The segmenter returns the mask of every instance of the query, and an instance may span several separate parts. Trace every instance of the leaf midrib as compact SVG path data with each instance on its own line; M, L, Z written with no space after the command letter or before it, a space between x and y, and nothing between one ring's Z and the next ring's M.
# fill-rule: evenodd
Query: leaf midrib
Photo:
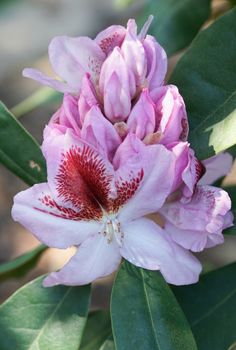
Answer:
M151 327L152 331L154 335L155 342L158 350L161 350L161 347L159 343L157 334L155 328L153 319L151 309L149 300L148 295L146 288L146 287L143 274L143 270L141 269L142 280L144 293L145 298L149 315L150 315Z
M71 290L71 288L69 288L66 292L64 296L57 305L51 314L50 317L48 317L45 323L44 323L36 337L31 344L28 350L32 350L33 345L35 345L36 344L39 349L40 350L38 342L41 336L43 331L48 323L52 318L61 306L69 293Z
M236 292L236 287L232 292L228 294L225 298L218 303L202 316L200 317L192 323L191 327L193 328L195 327L202 321L208 317L212 314L220 307L231 298L233 297Z

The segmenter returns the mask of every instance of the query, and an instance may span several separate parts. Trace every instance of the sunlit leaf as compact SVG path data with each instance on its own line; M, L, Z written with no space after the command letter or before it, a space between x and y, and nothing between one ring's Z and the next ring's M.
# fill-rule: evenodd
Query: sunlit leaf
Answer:
M190 126L190 141L192 146L195 150L197 155L200 159L204 159L233 146L236 142L236 53L236 8L221 17L208 28L199 34L192 44L190 48L178 63L171 78L171 82L178 86L184 98L187 107Z

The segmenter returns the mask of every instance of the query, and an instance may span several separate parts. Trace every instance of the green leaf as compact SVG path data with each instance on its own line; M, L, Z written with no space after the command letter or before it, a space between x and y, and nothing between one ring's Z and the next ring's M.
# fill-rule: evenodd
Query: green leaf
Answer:
M10 277L21 277L28 272L28 270L32 268L35 265L42 254L47 248L47 247L43 245L44 244L40 245L36 248L22 255L11 261L4 263L0 265L0 280L1 282L6 279Z
M116 350L114 342L112 338L112 335L110 338L106 340L100 348L99 350Z
M236 0L229 0L229 1L231 4L231 6L235 6L236 4Z
M232 203L232 212L234 216L235 220L236 218L236 186L227 186L223 188L225 189L223 190L227 191L231 199ZM236 227L234 223L234 226L231 227L223 231L224 234L236 235Z
M234 144L234 146L227 150L227 152L229 152L232 156L234 160L236 157L236 147Z
M122 265L114 283L111 302L111 315L114 341L117 350L125 350L129 349L142 350L193 350L197 349L192 333L183 313L174 296L171 290L159 272L149 271L135 267L126 261Z
M210 14L210 0L149 0L147 5L139 21L140 25L144 23L149 15L152 14L156 17L150 29L150 34L154 35L158 41L164 48L169 56L170 55L184 48L189 45L203 24L208 18Z
M230 147L236 144L236 61L236 8L221 17L208 28L200 33L177 65L171 78L171 83L176 84L184 98L187 108L190 125L190 141L192 146L195 150L197 155L200 159L205 159Z
M31 185L37 183L46 181L46 170L45 161L39 146L33 138L14 117L6 107L0 101L0 162L2 163L10 170L28 184Z
M0 346L0 350L11 350L15 349L20 350L77 350L81 341L82 334L85 327L90 297L90 286L74 287L57 286L52 288L46 288L42 287L42 281L43 277L40 277L21 288L0 307L0 327L1 331Z
M235 263L214 271L202 276L199 283L193 285L180 287L173 287L173 290L187 317L192 328L197 344L199 350L227 350L236 340L236 277L236 263Z
M107 339L111 332L111 326L110 315L108 311L97 311L89 314L87 322L83 336L80 348L78 349L83 350L99 350L100 348L104 343Z

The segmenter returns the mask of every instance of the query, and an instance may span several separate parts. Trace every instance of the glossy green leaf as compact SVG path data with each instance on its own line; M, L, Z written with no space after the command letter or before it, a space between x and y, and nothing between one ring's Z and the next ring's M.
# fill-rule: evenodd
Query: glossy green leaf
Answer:
M187 107L190 126L190 141L192 146L195 150L197 155L200 159L205 159L228 148L236 144L236 55L236 8L221 17L208 28L200 33L177 65L171 78L171 83L177 85L184 98Z
M125 350L129 349L142 350L197 350L196 345L192 333L184 315L170 288L164 280L159 272L145 270L134 266L128 262L124 262L119 271L113 287L111 305L111 315L114 341L117 350Z
M35 265L42 254L47 248L47 247L43 245L39 245L38 247L22 255L11 261L1 264L0 265L0 281L2 281L8 278L13 277L21 277L28 272L28 270L32 268Z
M185 313L192 328L197 344L199 350L228 350L232 344L236 342L236 280L236 263L235 263L214 271L202 276L199 283L193 285L173 288L173 290Z
M97 311L89 314L85 329L82 340L81 345L79 349L82 350L100 350L100 348L104 343L107 339L111 332L111 326L110 315L108 311Z
M31 185L37 183L46 181L46 170L45 161L39 146L33 138L14 117L6 107L0 101L0 162L2 163L10 170L28 184Z
M52 288L46 288L42 287L42 276L21 288L0 307L0 328L1 332L0 343L0 350L70 350L77 350L80 344L82 335L86 322L90 296L90 286L74 287L57 286Z
M149 33L155 36L158 41L165 49L168 55L170 55L188 46L196 35L203 24L208 18L210 14L210 0L149 0L140 20L139 23L143 24L149 15L152 14L156 17L151 27Z

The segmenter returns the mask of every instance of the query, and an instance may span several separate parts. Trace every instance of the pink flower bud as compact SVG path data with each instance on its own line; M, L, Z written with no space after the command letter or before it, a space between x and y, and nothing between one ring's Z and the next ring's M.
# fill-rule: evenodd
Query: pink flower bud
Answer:
M128 119L127 123L129 130L129 131L134 133L142 140L149 134L150 134L154 133L155 127L155 108L154 104L151 99L147 89L144 89L142 92L138 101L134 106Z
M85 74L82 81L81 90L78 101L78 106L81 123L83 123L86 115L89 110L94 106L99 104L96 96L96 92L94 87L90 79L90 78L89 74Z
M121 139L118 133L110 121L105 118L101 112L98 106L93 106L87 114L82 127L81 134L81 138L89 144L93 146L99 153L111 161L115 153L121 142Z
M157 42L153 36L147 35L144 41L143 42L143 46L145 50L145 53L147 61L147 74L146 78L147 80L147 84L150 90L152 90L162 85L167 71L167 57L165 51Z
M102 67L99 84L100 92L103 97L104 108L105 114L108 119L113 122L118 122L126 120L130 112L131 108L131 103L132 93L134 90L135 82L134 78L133 73L129 71L119 48L117 46L105 61Z
M53 115L49 123L48 127L51 128L56 128L62 132L63 133L65 133L66 129L70 128L71 130L72 128L75 133L75 134L80 135L81 124L79 115L78 106L78 99L72 95L68 94L64 94L63 102L61 106L57 112Z
M145 55L145 51L141 41L140 40L137 35L137 26L134 20L130 18L127 25L127 30L125 38L121 47L121 51L128 69L133 72L136 82L136 87L140 87L144 86L147 69L147 60Z
M173 85L168 85L164 87L158 88L151 92L152 99L153 99L156 105L156 117L157 127L156 131L160 131L162 135L161 143L166 145L167 144L178 141L186 141L188 134L188 126L187 115L183 99L179 93L177 87Z

